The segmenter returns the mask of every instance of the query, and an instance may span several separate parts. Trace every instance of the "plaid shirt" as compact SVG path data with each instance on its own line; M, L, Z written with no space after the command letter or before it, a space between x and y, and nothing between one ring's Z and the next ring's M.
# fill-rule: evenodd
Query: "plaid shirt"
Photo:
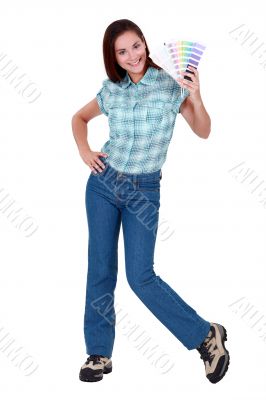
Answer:
M108 118L109 126L110 130L109 135L109 140L102 146L101 151L108 154L107 160L112 167L118 171L133 174L137 174L153 172L159 170L165 162L168 148L173 132L176 116L180 111L180 105L189 94L188 90L184 88L184 97L181 99L181 88L177 81L175 80L167 73L163 69L159 70L153 67L149 66L145 74L138 83L132 82L128 74L120 81L116 83L107 78L103 81L101 90L97 93L96 98L100 109Z

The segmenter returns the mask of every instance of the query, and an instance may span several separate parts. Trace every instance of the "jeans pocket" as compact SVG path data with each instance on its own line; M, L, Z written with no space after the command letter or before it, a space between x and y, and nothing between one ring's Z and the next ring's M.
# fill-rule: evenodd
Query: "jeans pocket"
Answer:
M160 190L160 178L155 178L157 179L149 180L139 180L137 183L137 189L140 191L150 191L159 192Z

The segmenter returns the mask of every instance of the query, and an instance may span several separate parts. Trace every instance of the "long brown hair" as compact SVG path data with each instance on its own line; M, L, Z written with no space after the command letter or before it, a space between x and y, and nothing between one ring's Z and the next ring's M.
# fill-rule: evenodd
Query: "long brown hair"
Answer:
M149 56L150 52L144 36L140 28L133 22L127 19L120 19L111 23L107 28L104 34L103 41L103 55L104 63L107 75L111 81L115 82L122 80L126 74L126 70L121 67L117 62L115 57L115 53L114 44L117 37L123 33L127 31L134 31L141 40L145 42L146 48L146 57L147 55L146 63L146 67L151 66L157 69L162 69L161 67L154 63L152 59Z

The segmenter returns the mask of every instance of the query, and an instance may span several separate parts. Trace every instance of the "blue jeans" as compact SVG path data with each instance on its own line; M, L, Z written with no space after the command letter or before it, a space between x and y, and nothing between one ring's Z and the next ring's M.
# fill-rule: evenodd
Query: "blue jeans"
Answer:
M84 332L87 354L100 354L110 358L112 354L115 336L115 327L116 317L114 305L114 293L117 281L118 263L118 242L121 223L123 231L125 258L126 276L130 287L139 298L167 329L189 350L194 349L202 343L210 329L210 323L201 317L164 281L153 270L155 245L159 218L161 170L150 173L136 174L121 173L113 168L105 157L99 156L100 160L105 164L105 170L96 173L91 172L86 187L86 207L89 239L88 248L88 266L84 323Z

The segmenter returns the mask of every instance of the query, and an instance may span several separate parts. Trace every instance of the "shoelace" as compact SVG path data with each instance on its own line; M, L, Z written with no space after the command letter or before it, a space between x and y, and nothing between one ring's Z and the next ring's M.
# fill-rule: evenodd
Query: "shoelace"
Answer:
M209 347L207 347L212 337L212 335L208 336L207 336L203 343L197 349L201 355L200 358L204 360L205 361L209 361L210 364L211 362L214 357L209 350Z
M100 358L103 356L100 355L93 354L91 355L87 358L86 364L89 364L90 360L91 362L92 360L94 365L96 362L100 362Z

